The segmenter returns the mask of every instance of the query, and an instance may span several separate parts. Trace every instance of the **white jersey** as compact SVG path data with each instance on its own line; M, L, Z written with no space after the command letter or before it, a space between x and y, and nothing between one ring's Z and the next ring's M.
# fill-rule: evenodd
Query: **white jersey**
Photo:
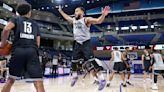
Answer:
M114 56L114 60L112 61L117 62L122 62L122 53L119 51L113 51Z
M75 40L79 43L81 44L86 41L90 39L91 38L90 33L90 27L87 27L86 23L85 22L85 18L84 18L77 20L74 18L73 21L73 28L74 40Z
M58 59L54 58L52 62L52 65L58 65Z
M164 70L164 63L162 57L162 55L158 53L155 53L153 54L155 62L153 66L154 68L154 70Z

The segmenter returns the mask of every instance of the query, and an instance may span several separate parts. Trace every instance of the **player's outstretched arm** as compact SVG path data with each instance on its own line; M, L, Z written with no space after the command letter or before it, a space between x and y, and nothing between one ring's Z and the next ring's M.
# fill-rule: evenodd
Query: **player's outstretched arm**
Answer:
M73 23L73 18L68 15L63 11L61 6L60 5L58 10L60 14L64 17L64 20L65 18L68 22Z
M1 42L0 47L4 47L4 46L6 43L10 33L13 27L14 29L15 25L15 24L11 22L8 22L8 23L4 28L1 34Z
M144 65L144 56L143 54L141 58L143 70L145 68Z
M101 24L104 20L106 16L107 16L110 11L110 7L108 6L107 6L102 10L102 15L101 16L97 18L87 17L86 20L87 24L91 24L89 25L96 24Z

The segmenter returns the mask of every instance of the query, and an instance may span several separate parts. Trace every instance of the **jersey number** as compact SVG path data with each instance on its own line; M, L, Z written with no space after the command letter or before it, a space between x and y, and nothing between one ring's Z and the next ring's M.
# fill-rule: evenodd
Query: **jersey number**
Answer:
M23 22L24 24L24 32L30 34L32 33L32 23L28 22Z

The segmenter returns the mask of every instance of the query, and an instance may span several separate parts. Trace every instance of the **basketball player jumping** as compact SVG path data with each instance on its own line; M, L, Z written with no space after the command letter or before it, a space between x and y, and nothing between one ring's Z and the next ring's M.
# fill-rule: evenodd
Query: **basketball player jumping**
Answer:
M90 26L93 24L101 24L104 20L107 15L108 15L109 11L110 10L108 6L107 6L103 9L102 14L99 18L85 17L85 11L83 7L77 7L75 10L75 17L71 17L65 13L64 12L61 7L60 5L59 7L59 11L62 16L68 21L73 24L73 32L75 43L74 42L73 56L72 67L73 73L73 77L72 81L71 86L74 86L78 79L77 72L77 67L78 61L81 57L83 58L84 56L85 61L89 61L93 62L94 67L98 69L96 70L99 70L99 66L94 61L94 57L91 44L90 41L91 38L90 33ZM106 82L102 74L99 74L99 78L101 79L99 86L99 90L101 90L105 87L106 83Z
M125 76L124 75L125 67L123 61L124 60L125 60L122 53L119 51L117 47L115 47L113 52L111 53L111 57L110 64L113 60L114 63L113 70L108 82L107 83L107 87L109 87L113 78L115 73L118 72L120 73L121 78L123 82L121 85L124 87L126 87Z
M20 78L21 76L22 71L26 71L31 79L34 81L34 85L37 91L38 92L45 92L42 79L42 73L41 66L39 60L38 52L38 48L40 45L40 35L39 28L35 21L34 22L31 18L30 20L31 14L31 5L25 4L21 4L17 7L17 11L19 15L19 16L15 18L12 18L4 28L1 37L1 42L0 47L4 47L11 31L12 29L14 33L14 38L12 51L11 58L9 66L9 77L6 83L3 87L1 91L2 92L10 92L11 88L13 85L16 79Z

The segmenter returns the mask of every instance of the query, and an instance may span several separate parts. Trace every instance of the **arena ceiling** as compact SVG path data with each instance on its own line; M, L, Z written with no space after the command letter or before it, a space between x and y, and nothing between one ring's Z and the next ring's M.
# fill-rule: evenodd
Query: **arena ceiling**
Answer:
M25 0L33 6L33 9L45 11L49 11L55 14L55 15L59 15L58 11L57 10L58 6L61 5L63 6L63 8L66 12L66 13L70 14L70 15L74 13L74 9L79 6L85 7L86 11L87 10L98 7L108 5L111 3L118 1L119 0Z

